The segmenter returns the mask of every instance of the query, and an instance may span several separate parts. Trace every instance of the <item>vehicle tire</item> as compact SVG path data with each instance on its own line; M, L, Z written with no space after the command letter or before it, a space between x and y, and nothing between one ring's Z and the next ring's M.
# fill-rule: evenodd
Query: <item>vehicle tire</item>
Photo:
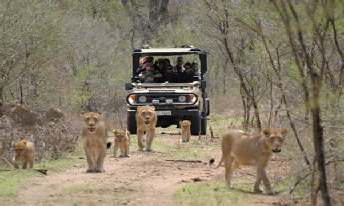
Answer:
M199 115L195 115L197 116L192 117L191 122L191 135L199 135L201 131L200 132L201 126L201 116Z
M201 135L206 135L207 131L207 118L205 117L204 116L201 120Z
M137 132L136 122L135 113L131 112L127 112L127 129L130 133L131 134L136 134Z

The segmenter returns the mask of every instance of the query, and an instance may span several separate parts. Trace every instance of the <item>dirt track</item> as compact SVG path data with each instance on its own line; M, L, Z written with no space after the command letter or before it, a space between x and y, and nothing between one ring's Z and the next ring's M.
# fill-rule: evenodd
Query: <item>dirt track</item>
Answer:
M171 159L171 155L167 153L155 152L149 153L132 151L130 158L113 158L109 154L106 160L105 165L106 172L101 174L91 174L85 173L86 164L76 165L74 167L63 172L42 177L36 177L18 191L17 199L7 202L11 205L71 205L142 205L178 205L174 200L173 196L177 188L188 182L193 182L195 178L199 178L204 181L223 178L223 170L210 168L205 162L208 159L204 159L202 163L190 163L165 161ZM251 205L272 205L276 202L274 197L255 195L255 201ZM240 172L234 176L241 176L253 182L253 177L244 173ZM163 140L176 145L176 137L164 137ZM207 156L218 156L220 151L206 150L211 152Z
M192 181L192 178L199 178L203 180L209 179L222 172L208 167L203 163L192 163L174 162L166 161L170 155L158 152L146 153L132 151L130 158L113 158L108 155L105 166L106 173L100 174L91 174L85 173L85 165L79 165L62 173L52 175L33 179L31 187L26 186L19 191L18 196L21 199L15 204L22 205L174 205L173 198L173 194L176 188L183 182Z

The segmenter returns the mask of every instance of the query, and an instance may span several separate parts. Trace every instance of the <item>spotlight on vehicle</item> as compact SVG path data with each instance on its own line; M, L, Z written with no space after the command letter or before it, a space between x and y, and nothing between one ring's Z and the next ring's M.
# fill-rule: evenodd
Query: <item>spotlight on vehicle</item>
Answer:
M147 102L147 97L145 96L139 96L138 101L139 103L143 103Z

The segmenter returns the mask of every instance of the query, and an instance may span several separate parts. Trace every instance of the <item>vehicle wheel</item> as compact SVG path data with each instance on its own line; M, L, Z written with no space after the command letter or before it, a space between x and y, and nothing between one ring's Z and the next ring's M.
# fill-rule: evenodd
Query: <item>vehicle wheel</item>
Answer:
M201 119L200 115L198 115L193 117L192 116L191 123L191 135L198 135L200 134L201 124Z
M205 117L204 116L201 120L201 135L206 135L207 131L207 118Z
M131 112L127 112L127 129L130 133L131 134L136 134L137 131L135 130L137 130L136 123L135 113Z

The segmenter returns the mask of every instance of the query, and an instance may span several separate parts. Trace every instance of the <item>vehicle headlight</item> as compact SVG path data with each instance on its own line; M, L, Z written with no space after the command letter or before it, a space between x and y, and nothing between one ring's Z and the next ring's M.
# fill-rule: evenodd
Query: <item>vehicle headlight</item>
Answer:
M139 95L138 102L143 103L147 102L147 97L145 96L140 96Z
M129 95L127 99L129 104L134 104L136 101L136 95L134 94L130 94L132 95Z
M183 95L182 95L178 97L178 101L181 102L185 102L187 99L187 97Z
M197 99L197 96L193 94L189 94L187 97L188 101L193 104L196 103Z

